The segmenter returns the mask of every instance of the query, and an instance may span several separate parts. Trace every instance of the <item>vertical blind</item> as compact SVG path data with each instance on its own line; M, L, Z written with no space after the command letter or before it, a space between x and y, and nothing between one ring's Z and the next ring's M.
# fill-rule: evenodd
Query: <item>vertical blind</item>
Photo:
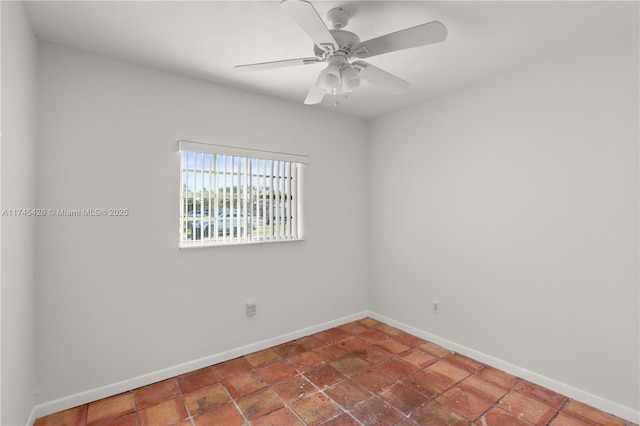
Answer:
M181 161L180 247L185 247L295 240L302 239L301 203L302 166L307 162L307 157L289 154L250 150L226 146L180 141Z

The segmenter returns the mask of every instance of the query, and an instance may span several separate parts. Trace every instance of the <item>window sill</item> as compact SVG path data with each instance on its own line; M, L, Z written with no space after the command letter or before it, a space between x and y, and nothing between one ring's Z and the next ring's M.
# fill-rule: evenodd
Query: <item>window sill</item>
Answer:
M304 238L293 238L289 239L269 239L245 241L208 242L208 241L181 242L179 245L179 249L194 249L212 247L239 246L246 245L266 244L273 243L283 243L300 241L304 241Z

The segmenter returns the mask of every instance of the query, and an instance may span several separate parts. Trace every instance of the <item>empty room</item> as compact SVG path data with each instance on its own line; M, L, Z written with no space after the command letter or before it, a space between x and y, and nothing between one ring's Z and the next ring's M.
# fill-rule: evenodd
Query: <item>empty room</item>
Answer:
M283 1L1 1L0 280L0 422L1 426L126 425L475 425L634 426L640 423L640 156L640 3L636 1Z

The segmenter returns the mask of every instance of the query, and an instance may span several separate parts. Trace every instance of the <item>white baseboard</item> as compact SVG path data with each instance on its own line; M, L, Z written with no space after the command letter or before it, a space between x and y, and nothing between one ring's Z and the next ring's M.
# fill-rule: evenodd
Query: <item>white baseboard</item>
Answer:
M350 322L364 318L368 315L368 311L364 311L337 319L287 333L279 336L243 346L147 374L130 379L89 390L55 400L42 403L35 406L32 411L27 425L32 425L37 418L61 411L114 395L125 392L160 381L242 356L325 330Z
M36 406L34 406L31 411L26 424L29 425L33 425L35 421L38 417L36 414Z
M478 351L440 337L414 327L373 312L367 312L368 316L421 338L427 340L501 370L574 399L637 424L640 423L640 411L635 410L566 384L499 359Z

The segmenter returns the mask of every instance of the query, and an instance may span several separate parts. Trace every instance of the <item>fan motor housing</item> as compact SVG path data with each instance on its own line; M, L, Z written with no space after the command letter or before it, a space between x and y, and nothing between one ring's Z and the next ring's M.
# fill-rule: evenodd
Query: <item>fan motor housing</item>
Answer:
M352 46L360 42L359 37L355 34L351 32L343 30L329 30L338 45L338 50L344 51L346 53L350 53ZM325 52L314 44L314 52L316 56L321 56Z
M330 25L334 29L341 29L345 27L349 21L350 15L345 9L341 7L337 7L332 9L327 12L327 19Z

